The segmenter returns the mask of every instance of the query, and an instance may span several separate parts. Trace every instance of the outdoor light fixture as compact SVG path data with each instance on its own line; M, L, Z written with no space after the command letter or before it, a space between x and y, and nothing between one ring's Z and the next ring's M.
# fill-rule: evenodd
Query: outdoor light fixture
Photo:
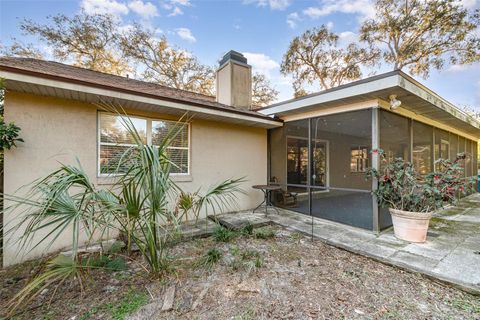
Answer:
M390 109L393 110L397 109L401 105L401 101L396 99L397 96L395 95L391 95L389 96L390 102Z

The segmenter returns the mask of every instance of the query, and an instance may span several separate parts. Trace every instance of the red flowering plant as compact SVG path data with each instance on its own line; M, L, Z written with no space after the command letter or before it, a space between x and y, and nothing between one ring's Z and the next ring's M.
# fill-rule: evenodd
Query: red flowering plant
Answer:
M388 162L382 149L371 151L376 153L380 156L381 162L381 171L371 168L367 170L367 178L375 178L378 182L378 188L372 192L377 198L378 202L381 207L391 208L404 211L417 212L432 212L441 208L447 204L451 204L455 205L459 198L474 191L475 178L471 177L465 177L462 163L465 158L465 153L460 153L454 161L440 159L435 162L436 171L425 175L419 174L415 169L413 164L401 158L396 158L392 161Z

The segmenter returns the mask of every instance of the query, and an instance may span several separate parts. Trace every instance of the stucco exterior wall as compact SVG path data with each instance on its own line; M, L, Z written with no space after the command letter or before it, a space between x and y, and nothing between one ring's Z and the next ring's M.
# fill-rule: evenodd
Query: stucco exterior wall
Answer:
M21 129L21 136L25 141L16 148L5 152L4 190L6 194L22 195L27 190L19 188L30 183L34 180L43 177L58 167L59 163L74 164L77 157L92 181L101 187L108 187L108 179L97 176L97 107L83 102L12 92L8 92L5 101L5 121L14 121ZM262 199L262 193L252 189L250 185L266 183L267 177L267 138L266 129L255 128L202 120L191 120L191 175L176 182L187 191L194 191L201 187L206 188L225 179L245 176L248 181L242 187L247 193L238 197L238 211L255 207ZM22 233L20 229L17 233L7 233L4 246L3 262L5 266L39 256L45 252L42 246L27 253L18 254L18 244L13 242ZM62 239L56 242L50 251L66 248L71 244L71 233L67 231ZM4 215L4 224L6 229L13 225L15 220L15 212ZM159 114L132 111L129 113L160 119L172 119Z

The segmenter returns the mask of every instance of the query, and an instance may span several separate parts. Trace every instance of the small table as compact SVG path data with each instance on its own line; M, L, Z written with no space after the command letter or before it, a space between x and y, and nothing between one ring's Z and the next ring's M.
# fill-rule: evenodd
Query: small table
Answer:
M252 188L260 190L264 193L264 199L262 203L253 210L253 214L257 210L262 207L265 207L265 214L267 217L268 209L270 208L274 209L278 214L279 212L276 207L272 204L269 197L271 192L276 190L280 190L281 188L280 186L274 185L253 185Z

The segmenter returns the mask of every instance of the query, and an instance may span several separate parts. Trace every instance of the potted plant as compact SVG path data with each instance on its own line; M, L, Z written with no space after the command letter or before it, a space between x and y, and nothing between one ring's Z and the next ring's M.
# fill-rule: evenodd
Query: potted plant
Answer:
M430 219L434 213L448 204L455 205L459 198L470 193L474 188L475 178L465 178L463 164L466 157L464 153L460 153L454 161L440 159L435 162L435 171L426 175L419 174L411 163L399 158L388 161L384 155L383 150L372 150L379 154L381 161L380 171L370 168L367 172L367 177L374 177L378 182L378 188L372 192L376 197L380 207L388 208L392 217L395 236L400 239L412 242L425 242Z

